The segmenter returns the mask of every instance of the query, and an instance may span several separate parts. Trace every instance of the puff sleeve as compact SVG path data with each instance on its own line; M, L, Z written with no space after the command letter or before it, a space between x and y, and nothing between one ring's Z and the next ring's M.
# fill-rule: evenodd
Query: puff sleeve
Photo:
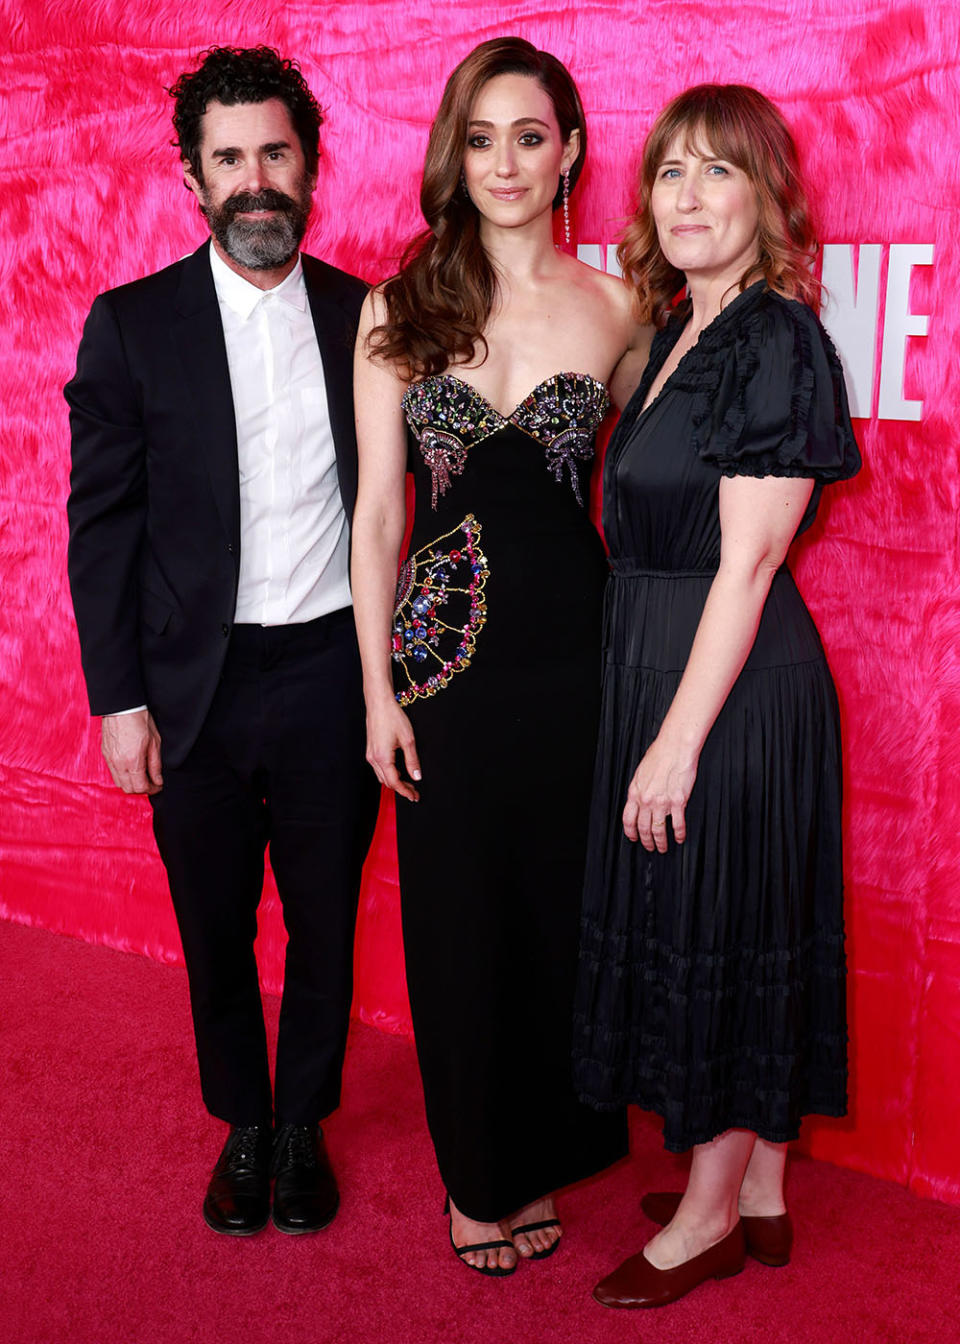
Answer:
M810 308L767 291L723 350L717 350L710 387L701 389L700 404L694 417L695 446L702 459L717 466L726 475L811 477L822 484L849 478L861 468L861 458L851 424L841 364L829 336Z

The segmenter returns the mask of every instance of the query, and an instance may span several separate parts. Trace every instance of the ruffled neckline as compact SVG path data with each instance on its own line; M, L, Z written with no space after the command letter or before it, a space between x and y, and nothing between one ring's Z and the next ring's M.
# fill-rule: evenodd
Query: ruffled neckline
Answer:
M646 410L650 410L669 388L688 385L684 380L696 369L708 362L718 349L727 349L730 341L730 329L733 323L750 313L760 299L770 292L765 280L759 280L737 295L720 312L701 332L696 343L684 354L654 400ZM668 320L667 324L655 334L647 366L643 376L624 413L634 410L633 418L638 419L644 412L644 403L650 387L680 336L689 318L674 314Z
M688 432L691 449L728 475L805 475L824 481L845 479L859 470L860 458L850 422L840 362L831 341L814 314L805 304L779 296L760 280L735 297L700 334L695 345L684 354L650 406L642 407L651 385L684 328L686 317L677 314L655 337L646 371L616 430L608 452L608 461L616 465L636 426L671 392L681 392L688 401ZM786 371L775 413L783 419L773 432L771 404L765 404L753 437L743 437L756 405L750 403L751 391L772 343Z

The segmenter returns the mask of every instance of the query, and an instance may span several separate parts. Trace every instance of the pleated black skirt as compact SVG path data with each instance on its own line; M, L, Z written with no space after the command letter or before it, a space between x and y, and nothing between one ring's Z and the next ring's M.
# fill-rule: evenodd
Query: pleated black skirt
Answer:
M819 638L790 573L783 568L775 578L754 647L706 742L687 810L688 839L654 855L623 837L621 818L629 779L657 732L675 694L713 574L634 574L622 563L607 588L606 663L589 837L579 982L575 1013L575 1067L579 1093L601 1109L634 1102L663 1116L665 1147L679 1152L733 1127L744 1127L775 1143L795 1138L804 1113L844 1114L846 1104L845 968L842 894L840 737L837 699Z

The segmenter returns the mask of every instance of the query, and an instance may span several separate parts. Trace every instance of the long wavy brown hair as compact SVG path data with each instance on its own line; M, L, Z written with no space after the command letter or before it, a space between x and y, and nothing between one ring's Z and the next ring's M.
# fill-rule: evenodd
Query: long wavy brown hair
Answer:
M684 273L669 263L661 249L651 208L651 195L657 173L672 143L679 137L686 152L710 154L733 164L747 175L757 194L759 212L758 259L739 280L740 291L761 278L774 290L817 307L821 287L811 268L818 249L794 139L778 108L762 94L750 86L701 84L675 97L659 114L645 143L638 183L636 210L624 232L617 255L625 276L635 290L639 320L663 326L685 281Z
M448 79L428 143L420 195L421 209L429 228L413 239L402 255L399 272L382 287L388 317L368 335L368 352L395 363L408 380L441 372L450 364L471 362L479 345L486 353L483 333L495 300L497 285L495 271L480 240L480 216L460 183L470 115L479 91L491 78L509 73L534 77L551 98L564 144L574 130L579 130L579 152L569 171L571 190L581 174L586 152L586 125L580 96L571 75L557 58L516 37L492 39L478 46L459 64ZM553 210L562 203L563 185L559 180Z

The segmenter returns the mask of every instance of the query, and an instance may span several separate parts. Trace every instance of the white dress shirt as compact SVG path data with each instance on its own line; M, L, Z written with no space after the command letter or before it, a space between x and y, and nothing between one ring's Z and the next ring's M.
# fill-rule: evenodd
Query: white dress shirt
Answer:
M349 535L339 489L322 363L299 257L292 272L275 288L262 291L229 268L210 244L210 261L223 324L236 422L240 497L240 572L235 618L238 622L272 625L303 623L351 604L348 576Z
M348 576L349 534L339 489L322 365L299 257L293 271L276 288L262 292L225 265L210 244L210 259L224 330L236 422L240 492L240 573L235 618L238 622L267 625L303 623L351 604ZM114 711L117 716L131 714L147 707Z

